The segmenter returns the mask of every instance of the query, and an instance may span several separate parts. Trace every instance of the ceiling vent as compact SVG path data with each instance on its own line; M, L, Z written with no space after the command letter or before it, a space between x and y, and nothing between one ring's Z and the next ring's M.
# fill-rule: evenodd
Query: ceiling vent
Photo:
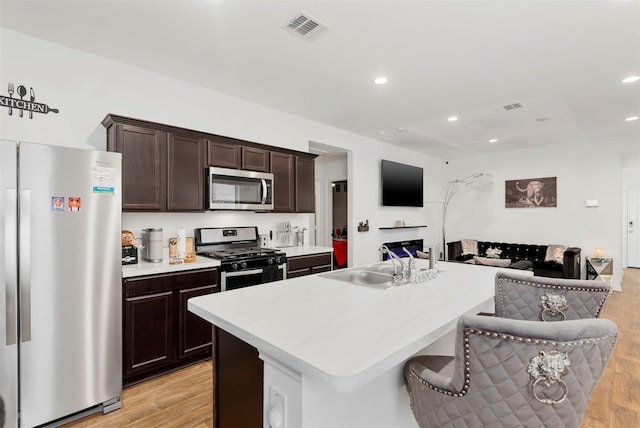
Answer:
M504 105L503 108L507 111L522 108L523 106L519 103L514 103L512 104Z
M289 21L283 28L289 32L309 42L314 41L322 34L330 28L308 15L308 14L301 12Z

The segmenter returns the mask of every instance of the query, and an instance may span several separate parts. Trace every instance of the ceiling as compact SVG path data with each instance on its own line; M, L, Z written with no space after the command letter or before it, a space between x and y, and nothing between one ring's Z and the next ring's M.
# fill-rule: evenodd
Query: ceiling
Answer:
M622 135L640 141L640 121L624 121L628 116L640 116L640 82L622 84L623 77L640 74L640 1L595 1L573 0L495 1L267 1L60 1L0 0L0 22L2 27L162 74L392 144L403 146L445 159L534 146L544 146ZM302 38L282 28L302 13L322 26ZM389 83L376 86L374 78L385 75ZM455 123L447 120L451 114L460 117Z

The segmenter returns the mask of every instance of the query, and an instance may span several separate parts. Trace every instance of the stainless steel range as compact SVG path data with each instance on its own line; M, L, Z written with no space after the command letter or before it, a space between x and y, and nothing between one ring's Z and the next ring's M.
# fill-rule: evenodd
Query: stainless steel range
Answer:
M276 249L260 247L257 227L229 227L227 228L199 228L194 231L196 251L198 255L220 260L220 279L221 291L225 291L279 280L286 279L286 254Z

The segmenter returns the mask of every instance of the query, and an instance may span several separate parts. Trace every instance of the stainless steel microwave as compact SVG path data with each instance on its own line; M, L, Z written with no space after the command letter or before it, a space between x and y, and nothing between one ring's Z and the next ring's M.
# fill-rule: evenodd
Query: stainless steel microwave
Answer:
M274 209L273 202L273 174L260 172L213 167L209 167L207 176L208 210L240 210L269 211Z

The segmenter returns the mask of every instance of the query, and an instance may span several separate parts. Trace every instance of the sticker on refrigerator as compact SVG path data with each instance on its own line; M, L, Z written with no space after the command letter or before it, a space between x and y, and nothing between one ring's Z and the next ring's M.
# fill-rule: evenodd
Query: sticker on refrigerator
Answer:
M51 206L51 210L54 211L64 211L64 197L53 196L52 199Z
M68 207L69 211L80 211L81 207L81 198L79 197L68 197Z
M114 194L115 190L116 180L116 172L115 168L103 167L94 166L92 170L92 183L93 193L110 194Z

